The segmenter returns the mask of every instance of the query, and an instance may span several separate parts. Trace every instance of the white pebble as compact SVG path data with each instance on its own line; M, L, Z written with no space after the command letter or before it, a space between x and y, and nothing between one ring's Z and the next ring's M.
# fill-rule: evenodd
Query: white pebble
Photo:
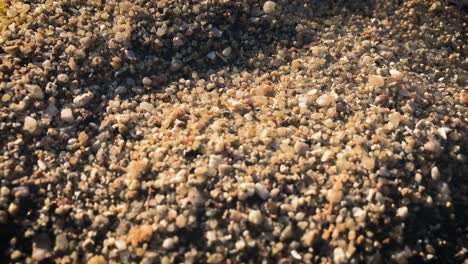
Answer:
M291 256L295 259L297 260L301 260L302 258L302 257L296 250L292 250L291 252Z
M267 14L271 14L275 12L276 10L276 3L272 1L268 1L264 3L263 7L263 11Z
M389 74L390 72L390 74L393 79L398 81L403 79L404 78L404 74L401 72L395 69L390 69Z
M73 115L73 113L71 109L70 108L66 108L62 110L60 114L61 118L64 122L71 123L73 123L75 119Z
M335 102L335 98L331 95L328 94L324 94L317 98L316 102L320 107L324 107L329 106Z
M403 219L406 219L408 215L408 208L405 206L398 208L396 214L399 217Z
M263 218L261 212L258 210L253 210L249 212L248 218L249 222L254 223L252 224L258 225L262 223Z
M81 107L82 107L86 105L94 98L94 94L91 92L86 92L88 93L81 94L74 98L73 102L76 106Z
M65 74L60 74L57 76L57 80L62 83L67 83L69 80L69 76Z
M23 125L24 130L32 134L33 133L36 131L37 127L37 122L34 118L27 116L24 121L24 127Z

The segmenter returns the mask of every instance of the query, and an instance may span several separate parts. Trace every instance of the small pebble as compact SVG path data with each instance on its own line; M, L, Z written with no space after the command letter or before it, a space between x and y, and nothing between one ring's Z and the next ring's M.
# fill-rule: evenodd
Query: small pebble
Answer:
M371 86L379 87L383 87L385 84L385 78L379 75L369 75L368 80L368 84Z
M29 95L32 99L41 100L44 98L44 94L40 86L36 85L26 85L26 88L29 93Z
M34 118L27 116L24 121L23 129L29 133L32 134L36 131L37 127L38 127L37 122Z
M276 3L272 1L266 1L263 6L263 11L267 14L271 14L275 12L276 10Z
M256 225L260 225L262 223L263 219L261 212L258 210L251 210L249 213L248 218L249 222L250 222Z
M82 94L74 98L73 102L76 106L81 107L85 106L94 98L94 94L92 92L89 92Z
M60 114L61 119L65 122L69 123L73 123L75 120L74 116L73 115L72 109L68 108L65 108L64 110L63 108Z

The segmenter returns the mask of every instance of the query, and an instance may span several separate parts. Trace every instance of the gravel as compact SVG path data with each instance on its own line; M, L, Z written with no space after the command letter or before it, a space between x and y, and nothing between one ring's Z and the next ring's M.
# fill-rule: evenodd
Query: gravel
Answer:
M468 97L467 84L466 4L462 1L339 1L252 1L84 1L0 1L0 263L245 263L442 263L462 263L467 257L466 232L467 118Z

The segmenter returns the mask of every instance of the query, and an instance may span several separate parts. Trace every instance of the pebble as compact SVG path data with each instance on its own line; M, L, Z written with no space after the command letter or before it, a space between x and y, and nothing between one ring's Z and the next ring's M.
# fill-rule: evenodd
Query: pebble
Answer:
M61 119L65 122L69 123L73 123L75 120L73 113L71 108L63 108L60 114Z
M433 166L435 167L432 167L431 172L431 178L435 181L439 180L440 178L440 172L437 166Z
M383 87L385 84L385 78L383 76L377 75L369 75L368 80L368 84L371 86L379 87Z
M146 77L145 76L142 80L142 84L146 87L151 87L153 83L151 79L152 78Z
M183 63L181 60L175 58L173 59L172 60L170 66L170 70L174 72L177 71L182 68L184 64Z
M183 39L181 37L177 36L173 38L172 43L173 41L173 46L178 47L182 46L184 43Z
M402 219L406 219L408 215L408 208L405 206L398 208L396 214L398 217Z
M297 142L296 142L294 146L294 151L295 149L296 153L302 156L306 154L309 148L309 145L303 142L299 142L301 141Z
M437 140L433 139L432 139L425 143L424 146L425 150L427 151L436 157L437 157L441 154L442 150L442 148L440 144Z
M75 97L73 101L73 102L76 106L81 107L85 106L94 98L94 94L92 92L88 92L86 93L85 93Z
M467 105L468 103L468 93L462 92L460 94L460 102L463 104Z
M259 225L263 222L263 218L262 213L258 210L251 210L249 213L248 218L249 222L250 222L256 225Z
M25 85L26 89L29 93L29 96L33 99L40 100L44 99L44 93L40 87L41 86L35 85Z
M221 54L223 55L221 56L228 57L230 56L232 52L232 48L230 47L228 47L224 49L223 50Z
M327 200L331 203L337 203L342 199L343 195L342 191L338 190L332 188L328 190L326 196Z
M57 77L57 81L63 83L64 83L64 84L69 82L69 76L66 74L59 74Z
M334 102L335 104L335 98L331 95L327 94L323 94L317 98L316 103L321 107L326 107L332 105Z
M401 72L395 69L390 69L389 72L392 78L397 81L401 81L404 77L404 74Z
M35 132L38 126L37 121L33 118L29 116L26 116L24 120L24 124L23 129L29 133L32 134Z
M215 60L217 56L216 57L216 52L214 51L212 51L210 52L206 55L208 59L213 60Z
M267 200L269 198L270 194L268 190L260 183L256 183L255 186L255 191L258 196L264 200Z
M336 264L343 264L347 262L347 260L345 252L342 248L338 247L333 250L333 263Z
M263 11L267 14L271 14L275 12L276 10L276 3L272 1L266 1L263 6Z
M96 255L94 256L89 259L87 264L106 264L107 262L105 258L103 256L99 255Z

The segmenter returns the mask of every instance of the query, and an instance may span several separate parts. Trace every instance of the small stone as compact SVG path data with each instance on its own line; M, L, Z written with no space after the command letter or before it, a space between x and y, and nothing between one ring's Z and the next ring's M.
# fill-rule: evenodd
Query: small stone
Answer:
M149 167L149 163L147 159L144 159L136 161L131 161L127 167L127 177L131 179L135 179L140 177L147 169Z
M330 150L326 150L322 156L321 159L322 162L327 162L332 160L334 156L333 152Z
M217 59L216 58L216 52L214 51L209 52L207 55L206 55L208 59L213 60Z
M405 206L398 208L396 212L397 217L401 218L402 219L406 219L408 215L408 208Z
M297 142L296 142L294 146L294 151L295 149L296 153L302 156L306 154L307 150L309 149L309 145L303 142L299 142L301 141Z
M346 255L343 249L339 247L338 247L333 250L333 263L336 264L343 264L347 262L346 257Z
M137 60L137 58L135 52L131 50L126 49L124 52L127 58L128 59L133 61Z
M66 108L62 110L60 114L62 120L65 122L69 123L73 123L75 120L74 116L73 115L72 109L68 108Z
M376 96L374 100L374 104L377 105L385 105L388 101L388 96L384 94L382 94L377 96Z
M29 95L32 99L41 100L44 98L44 94L41 88L37 85L26 85L25 87L26 89L29 93Z
M316 102L320 107L324 107L332 105L335 101L335 100L334 96L328 94L324 94L317 98Z
M146 77L145 76L142 80L142 84L146 87L148 87L152 86L152 82L153 83L151 79L152 78Z
M440 172L437 166L433 166L435 167L432 167L431 172L431 178L436 181L440 179Z
M232 52L232 48L230 47L226 47L228 48L223 49L222 53L221 51L222 56L227 57L229 57L230 56Z
M210 155L209 162L208 166L211 168L217 169L222 162L223 160L222 161L222 156L218 155Z
M183 39L179 36L177 36L173 38L172 43L173 41L173 46L178 47L182 46L184 43Z
M296 250L292 250L291 252L291 256L295 259L297 260L301 260L302 258L302 257Z
M261 212L258 210L253 210L249 212L248 218L249 222L250 222L256 225L260 225L262 223L263 219Z
M284 242L285 241L293 237L293 230L291 225L287 225L289 226L286 226L283 230L280 235L280 241Z
M181 60L177 59L174 58L171 62L170 69L172 71L177 71L183 67L183 62Z
M436 157L437 157L441 154L442 150L442 148L440 144L437 140L433 139L431 139L424 145L424 149Z
M335 203L339 202L342 198L343 197L343 193L341 191L334 188L328 190L326 196L327 200L331 203Z
M183 228L185 227L187 222L187 218L183 215L178 215L175 220L175 223L178 228Z
M97 255L92 257L88 260L88 264L105 264L107 263L106 259L102 256L101 255Z
M57 77L57 81L61 82L62 83L68 83L69 79L69 76L66 74L59 74Z
M15 252L14 250L10 256L11 260L13 260L14 261L19 259L22 255L21 251L17 250L15 250Z
M29 133L33 134L36 130L37 128L37 121L33 118L28 116L26 117L25 117L23 129Z
M403 79L404 78L404 74L401 72L395 69L390 69L389 72L392 78L393 79L397 81L399 81Z
M467 103L468 105L468 93L462 92L460 94L460 99L461 103L466 105Z
M448 133L452 130L449 128L445 127L441 127L437 129L437 133L442 139L447 140L447 133Z
M266 200L268 199L270 195L268 190L260 183L256 183L255 186L255 191L258 196L264 200Z
M169 250L173 248L175 247L173 246L175 246L177 242L177 238L167 238L163 241L162 246L163 248Z
M218 169L221 176L226 176L231 174L234 170L232 166L227 164L222 164L220 165L219 165Z
M312 230L307 232L301 237L301 240L302 244L306 247L311 247L315 241L317 237L317 232L316 230Z
M94 94L92 92L88 92L83 94L82 94L74 98L73 102L76 106L81 107L85 106L86 105L94 98Z
M119 250L125 250L127 247L127 243L125 241L121 240L116 240L114 244L115 244L116 248Z
M28 187L26 186L20 186L15 188L14 188L12 192L15 197L15 198L19 199L23 199L29 196L30 192Z
M377 75L369 75L368 80L368 84L371 86L379 87L383 87L385 83L385 80L383 76Z
M13 202L14 203L10 203L10 205L8 207L8 213L11 215L15 215L19 212L19 208L17 204Z
M134 247L136 247L139 243L150 240L152 236L154 231L151 225L146 224L134 227L130 230L128 234L127 241Z
M263 7L263 11L267 14L271 14L275 12L276 10L276 3L272 1L268 1L264 3Z

